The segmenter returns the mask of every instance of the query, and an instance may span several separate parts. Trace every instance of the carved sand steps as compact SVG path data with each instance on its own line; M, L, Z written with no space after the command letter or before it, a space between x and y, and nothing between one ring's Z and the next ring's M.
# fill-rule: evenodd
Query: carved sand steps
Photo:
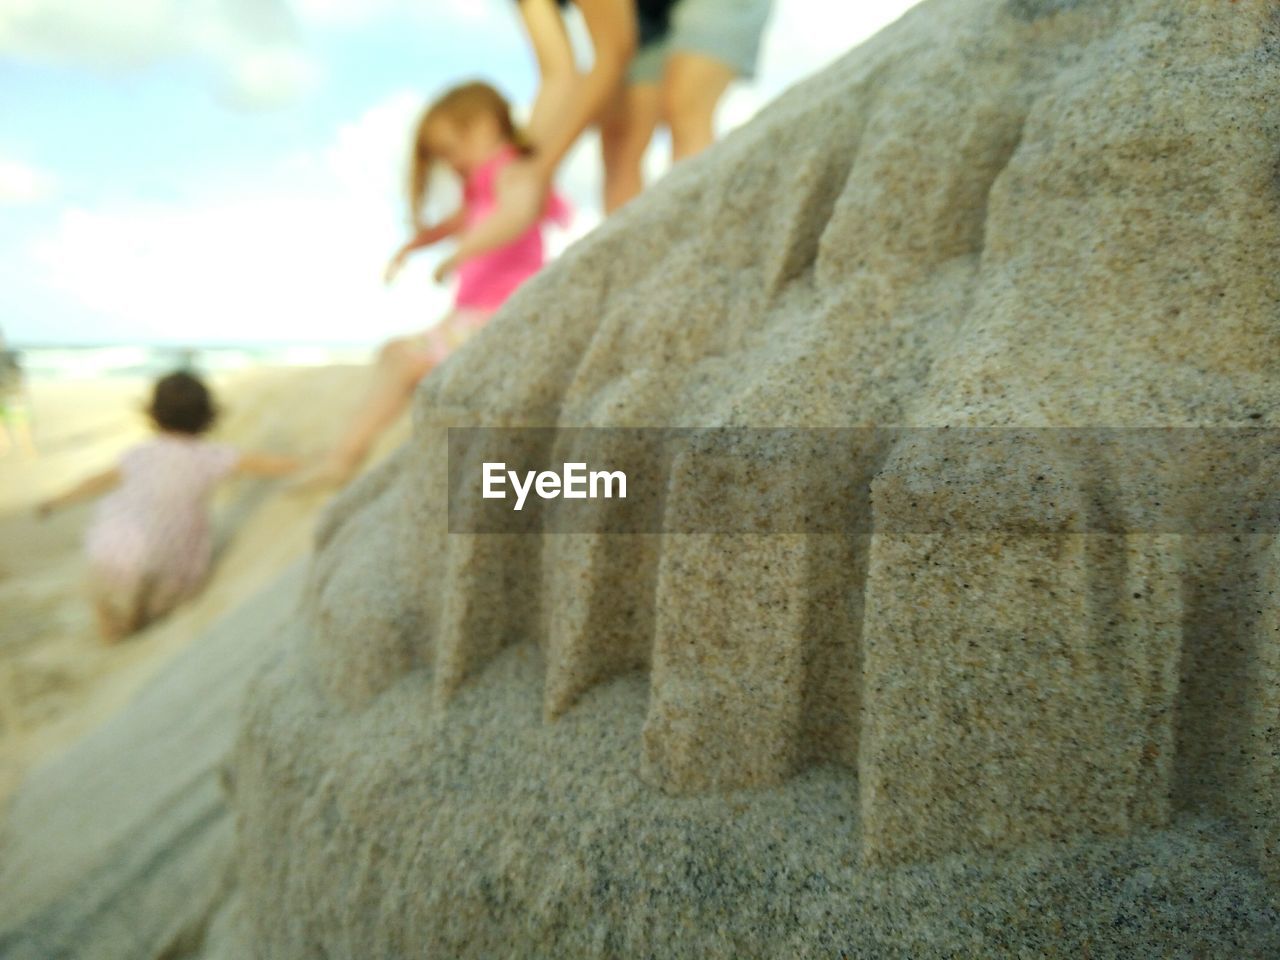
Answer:
M675 171L526 286L477 338L422 385L414 440L394 469L352 491L335 510L315 562L309 666L321 680L333 735L356 751L384 734L397 751L395 768L370 757L368 783L431 782L400 787L391 827L367 812L364 782L325 781L352 834L409 850L382 892L371 858L360 895L403 917L396 896L476 887L474 925L510 931L582 888L606 915L614 903L686 883L684 906L736 886L722 842L730 827L703 827L660 849L691 872L629 889L600 863L641 815L621 804L581 831L559 812L585 809L573 746L545 757L546 743L608 745L616 796L643 796L678 820L715 805L729 823L753 798L797 797L823 783L824 800L751 842L793 851L819 807L826 834L854 846L848 869L890 868L960 853L965 864L997 851L1011 863L1047 842L1121 845L1221 820L1275 877L1280 811L1276 517L1233 516L1249 484L1221 478L1199 500L1159 500L1217 463L1222 477L1274 477L1280 466L1254 448L1218 461L1212 431L1271 426L1280 414L1280 24L1263 1L940 0L924 4L714 149ZM450 494L487 459L512 459L495 437L449 448L448 427L536 427L522 456L635 458L661 480L631 533L589 523L596 514L559 504L546 508L545 531L449 534ZM269 771L273 741L309 742L298 718L318 695L278 676L281 704L257 703L244 766ZM505 747L450 717L482 717L476 697L519 689L500 719L542 764L470 775ZM266 774L238 800L251 831L288 817ZM301 894L250 850L246 903ZM429 909L416 916L443 954L460 953L467 929ZM647 450L628 428L705 428ZM511 792L512 812L465 791L483 783ZM305 902L343 897L310 867ZM1113 432L1135 426L1181 431L1179 443ZM565 861L544 865L532 851L552 837ZM536 876L534 905L511 892Z

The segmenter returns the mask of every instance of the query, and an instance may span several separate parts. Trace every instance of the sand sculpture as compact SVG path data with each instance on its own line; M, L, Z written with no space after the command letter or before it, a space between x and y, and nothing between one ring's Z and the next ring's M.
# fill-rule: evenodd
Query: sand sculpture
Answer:
M255 681L246 706L232 770L242 934L256 956L615 956L1272 955L1280 949L1276 904L1278 663L1275 529L1079 528L1091 506L1070 479L1088 460L1053 442L992 448L981 485L955 483L963 466L915 433L823 463L864 495L874 534L717 532L512 535L447 534L447 426L1056 428L1268 426L1280 408L1272 369L1280 321L1280 23L1273 3L932 0L778 101L716 149L683 167L525 287L488 329L422 385L407 448L338 501L323 526L290 652ZM744 485L706 486L675 461L665 479L664 511L692 513L753 495ZM830 495L821 484L783 491L795 503Z

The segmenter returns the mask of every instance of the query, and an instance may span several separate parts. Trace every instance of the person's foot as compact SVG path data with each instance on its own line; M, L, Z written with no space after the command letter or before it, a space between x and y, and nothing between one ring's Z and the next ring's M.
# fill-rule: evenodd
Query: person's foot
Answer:
M133 619L123 615L108 604L100 602L97 606L96 611L97 624L99 639L106 645L115 645L123 642L138 630L138 626L134 623Z

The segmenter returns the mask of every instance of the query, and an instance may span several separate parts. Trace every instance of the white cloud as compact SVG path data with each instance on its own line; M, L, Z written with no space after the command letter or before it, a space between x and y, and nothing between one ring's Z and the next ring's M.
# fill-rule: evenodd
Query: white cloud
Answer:
M0 156L0 205L16 205L34 203L48 199L53 195L57 182L56 178L53 174L18 160Z
M397 0L294 0L292 6L300 20L308 24L320 26L349 26L370 21L386 15L397 5Z
M301 49L288 44L259 45L232 42L215 58L223 68L229 96L235 103L249 107L271 107L287 103L317 86L322 72L320 65Z
M819 70L899 17L919 0L879 0L873 3L852 3L834 4L826 0L784 0L775 4L765 33L760 67L762 83L774 95L782 87Z
M346 193L362 195L371 202L385 202L393 196L398 199L401 195L402 169L409 150L414 124L425 104L420 94L414 91L402 90L391 94L365 111L356 119L339 127L331 144L319 154L320 161L342 185Z
M257 182L229 192L206 193L165 203L116 201L64 210L50 231L35 242L31 255L46 285L79 305L117 338L140 340L311 341L368 340L429 325L448 309L449 290L433 285L429 274L438 255L421 255L390 290L381 284L382 267L404 235L398 162L411 118L421 106L416 95L399 91L341 127L326 150L287 157Z
M0 4L0 55L29 61L78 64L102 68L131 68L174 57L195 57L211 61L220 70L233 98L250 105L272 104L290 98L310 86L317 79L318 67L299 46L297 25L285 0L110 0L104 3L81 0L6 0Z
M33 254L47 281L97 318L101 327L133 340L309 341L362 340L428 325L447 305L447 291L432 289L421 265L391 290L384 289L379 277L396 235L383 218L341 200L321 206L310 192L285 197L274 191L185 205L135 204L65 211L51 235L37 245Z
M299 19L308 26L327 27L345 27L372 22L392 15L407 16L425 20L453 22L489 22L497 16L510 16L512 0L387 0L292 0L292 7Z

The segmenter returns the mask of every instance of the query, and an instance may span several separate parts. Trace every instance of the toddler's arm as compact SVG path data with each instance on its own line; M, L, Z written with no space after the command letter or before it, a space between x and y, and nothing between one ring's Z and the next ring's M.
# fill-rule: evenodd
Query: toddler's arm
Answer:
M545 194L540 184L525 177L513 176L515 164L500 171L495 184L495 207L491 213L461 235L456 251L438 266L435 274L436 280L441 281L460 264L467 260L507 245L516 239L541 218L545 204Z
M465 212L461 208L449 217L433 225L421 229L403 245L399 248L388 263L385 273L385 282L390 283L413 252L433 244L460 232L465 224Z
M300 462L296 457L259 452L249 452L241 455L233 471L238 475L265 477L283 477L299 469Z
M111 469L92 475L62 494L41 502L36 509L40 517L47 517L56 510L103 495L119 485L121 475L118 468Z

